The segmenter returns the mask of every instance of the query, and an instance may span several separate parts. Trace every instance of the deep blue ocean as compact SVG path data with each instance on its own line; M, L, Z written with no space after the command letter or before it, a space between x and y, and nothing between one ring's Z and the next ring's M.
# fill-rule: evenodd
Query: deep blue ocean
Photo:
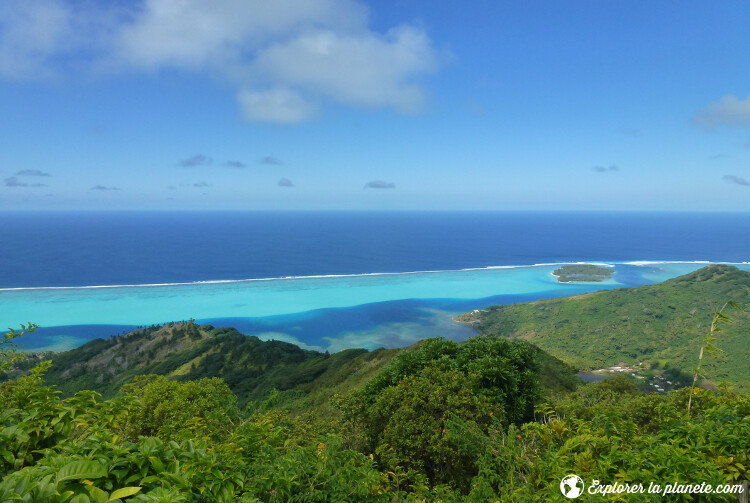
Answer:
M739 262L750 260L750 214L676 213L474 212L0 212L0 288L191 282L196 281L362 273L443 270L502 265L527 265L553 262L654 260L659 261L690 261L697 260Z
M0 327L33 321L44 326L38 333L22 338L27 349L68 349L96 337L106 337L143 325L192 318L219 326L233 326L262 338L285 340L316 349L405 345L428 336L443 336L461 341L473 333L471 328L450 321L456 313L497 303L510 303L656 282L700 268L694 261L745 263L750 260L750 214L678 213L475 212L10 212L0 213ZM558 284L551 274L556 265L510 268L496 267L579 262L602 262L616 267L612 281L599 284ZM87 287L107 285L161 285L111 288L44 288L49 287ZM385 275L376 273L405 273L436 270L430 273ZM268 281L232 281L284 277Z

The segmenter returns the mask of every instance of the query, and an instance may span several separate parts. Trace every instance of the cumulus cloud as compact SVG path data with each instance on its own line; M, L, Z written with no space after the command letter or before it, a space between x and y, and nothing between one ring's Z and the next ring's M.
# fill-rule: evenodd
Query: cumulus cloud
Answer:
M278 186L283 187L293 187L294 185L292 181L286 178L281 178L278 182Z
M193 167L210 165L213 161L211 157L206 156L202 154L197 154L192 156L185 159L178 161L178 166L185 167Z
M608 166L596 166L592 167L592 170L599 173L611 172L615 172L619 171L619 168L615 165L612 165Z
M224 165L229 167L236 168L242 168L246 167L246 164L240 161L226 161Z
M366 24L367 11L361 4L348 0L275 0L271 2L264 0L216 0L209 3L199 0L146 0L140 9L133 11L131 21L116 34L116 55L123 61L137 67L159 68L163 66L184 67L200 67L240 60L244 52L258 50L270 41L291 36L318 26L330 26L344 31Z
M258 160L259 164L269 165L273 165L280 166L284 164L283 161L276 157L272 155L267 155L269 156L265 156Z
M113 36L122 28L124 19L132 17L132 11L138 8L133 4L127 9L110 2L78 2L74 0L1 0L0 5L0 78L20 80L46 79L58 76L67 69L78 72L92 62L112 59Z
M733 95L726 95L716 102L710 104L696 113L692 120L694 124L710 129L722 126L733 126L737 127L750 126L750 95L744 99L740 99Z
M365 189L369 188L380 189L391 189L395 188L395 184L390 182L380 181L375 180L367 183L364 187Z
M50 76L50 71L45 64L50 57L59 51L60 44L70 36L70 9L61 1L42 0L33 2L22 0L3 0L0 4L0 76L17 79Z
M19 181L16 176L12 176L4 179L4 185L7 187L45 187L47 184L39 183L31 183L31 184Z
M750 186L750 182L745 179L735 175L725 175L724 174L723 179L729 183L733 183L739 185L746 186Z
M375 108L389 108L402 113L413 113L421 108L425 99L421 79L438 69L439 57L429 37L421 27L404 24L380 32L370 27L368 10L363 0L214 0L144 0L140 2L77 2L73 0L3 0L0 4L0 76L37 75L71 62L78 68L88 68L97 72L152 71L170 68L220 77L234 87L239 105L245 120L291 124L311 119L329 103Z
M25 176L46 177L50 177L51 175L50 173L44 172L40 170L34 169L24 169L26 170L21 170L16 173L17 176Z
M298 92L284 88L277 88L263 91L249 90L243 90L238 93L237 98L244 118L249 121L262 122L273 122L283 124L295 124L312 118L317 112L318 107L301 96Z
M405 113L416 112L422 105L423 91L409 79L410 75L429 72L435 67L435 58L428 38L422 30L407 25L389 30L384 36L373 33L341 34L326 30L303 34L285 43L274 44L260 52L252 65L253 70L278 85L283 85L325 96L347 104L374 107L390 107ZM281 92L300 109L312 113L303 104L299 95L289 95L290 91L278 88L270 93Z
M117 191L121 190L121 189L115 186L110 186L96 185L90 188L90 190L97 191Z

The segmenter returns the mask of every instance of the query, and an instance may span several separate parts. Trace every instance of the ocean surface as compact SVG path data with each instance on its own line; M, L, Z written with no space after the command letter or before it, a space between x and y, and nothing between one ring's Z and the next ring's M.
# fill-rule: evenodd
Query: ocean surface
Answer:
M750 213L735 213L407 212L0 212L0 231L5 243L0 249L0 327L13 327L31 321L44 327L20 340L27 350L65 350L94 338L115 335L139 326L193 318L217 326L232 326L261 338L285 340L310 348L334 351L349 347L403 346L432 335L462 340L474 334L470 327L452 322L453 315L492 304L519 302L596 290L654 283L698 269L708 262L728 262L750 271ZM560 263L599 262L616 268L612 279L602 283L559 284L551 273Z

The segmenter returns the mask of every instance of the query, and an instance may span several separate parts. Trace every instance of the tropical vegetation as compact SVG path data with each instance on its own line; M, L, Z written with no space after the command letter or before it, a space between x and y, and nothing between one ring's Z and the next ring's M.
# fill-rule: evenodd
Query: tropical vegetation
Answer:
M565 298L549 299L526 303L492 306L481 312L464 315L460 319L478 321L475 326L479 333L529 341L554 356L581 369L597 369L618 365L622 362L631 367L640 363L642 367L669 367L692 375L705 336L710 330L714 315L728 300L745 307L750 306L750 273L728 265L710 265L695 272L654 285L602 291ZM744 312L733 311L731 315L733 323L726 326L714 345L717 351L704 365L705 374L714 385L726 384L750 391L750 314L745 308Z
M495 336L475 337L461 344L436 337L402 350L354 350L333 355L305 350L277 341L261 341L229 329L217 329L188 322L147 328L41 361L27 358L15 364L25 368L36 361L29 373L9 372L0 389L0 502L84 503L89 502L493 502L566 501L559 489L562 478L575 473L588 484L737 484L750 478L750 395L732 387L685 387L664 393L642 392L634 378L622 374L586 385L575 376L576 369L527 341ZM585 492L578 501L664 501L659 493L593 495ZM697 337L696 345L714 344L720 338L714 329ZM702 494L700 501L736 501L736 495ZM694 501L693 494L672 494L669 501ZM4 338L3 349L13 349L14 332ZM710 356L700 371L711 378Z
M608 279L612 276L614 269L610 267L604 267L591 264L567 264L555 269L552 274L558 278L558 282L599 282Z

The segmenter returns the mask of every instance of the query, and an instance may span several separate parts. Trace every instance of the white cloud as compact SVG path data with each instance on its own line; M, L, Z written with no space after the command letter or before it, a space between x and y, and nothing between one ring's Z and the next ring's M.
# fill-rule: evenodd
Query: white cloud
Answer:
M23 79L43 79L64 75L66 70L78 73L85 69L91 69L91 61L111 59L112 55L114 34L118 33L124 19L132 17L132 12L127 7L103 2L64 0L0 0L0 78Z
M157 68L163 66L198 68L208 65L222 65L229 61L242 60L245 52L254 50L274 39L292 34L299 30L319 25L331 25L343 29L366 22L366 9L348 0L250 0L216 0L209 2L202 0L146 0L143 6L130 23L121 30L118 36L118 57L136 67Z
M310 119L328 102L359 106L389 108L404 113L414 112L422 106L425 95L417 80L437 67L437 58L430 39L422 29L404 24L381 34L368 28L368 8L358 0L193 0L144 0L116 6L67 0L0 0L0 77L39 76L45 71L68 65L112 72L129 71L155 71L165 68L185 70L220 78L235 86L243 116L250 121L294 123Z
M40 0L31 2L27 0L1 0L0 5L0 76L17 79L51 76L51 71L44 66L47 58L58 51L70 34L70 11L63 2L58 0Z
M413 112L421 106L423 99L422 89L411 82L412 77L434 70L436 59L426 34L420 30L406 25L391 30L384 36L370 32L353 35L343 35L327 30L303 34L287 42L275 44L261 51L252 66L255 72L266 79L298 87L349 104L377 107L392 107L402 112Z
M721 126L750 126L750 95L743 100L733 95L726 95L716 102L710 104L698 112L692 119L693 123L708 128L713 128Z
M265 91L244 90L239 92L237 98L243 113L243 117L249 121L272 122L287 124L292 124L304 121L314 116L316 112L316 106L306 100L298 93L288 89L278 88Z

